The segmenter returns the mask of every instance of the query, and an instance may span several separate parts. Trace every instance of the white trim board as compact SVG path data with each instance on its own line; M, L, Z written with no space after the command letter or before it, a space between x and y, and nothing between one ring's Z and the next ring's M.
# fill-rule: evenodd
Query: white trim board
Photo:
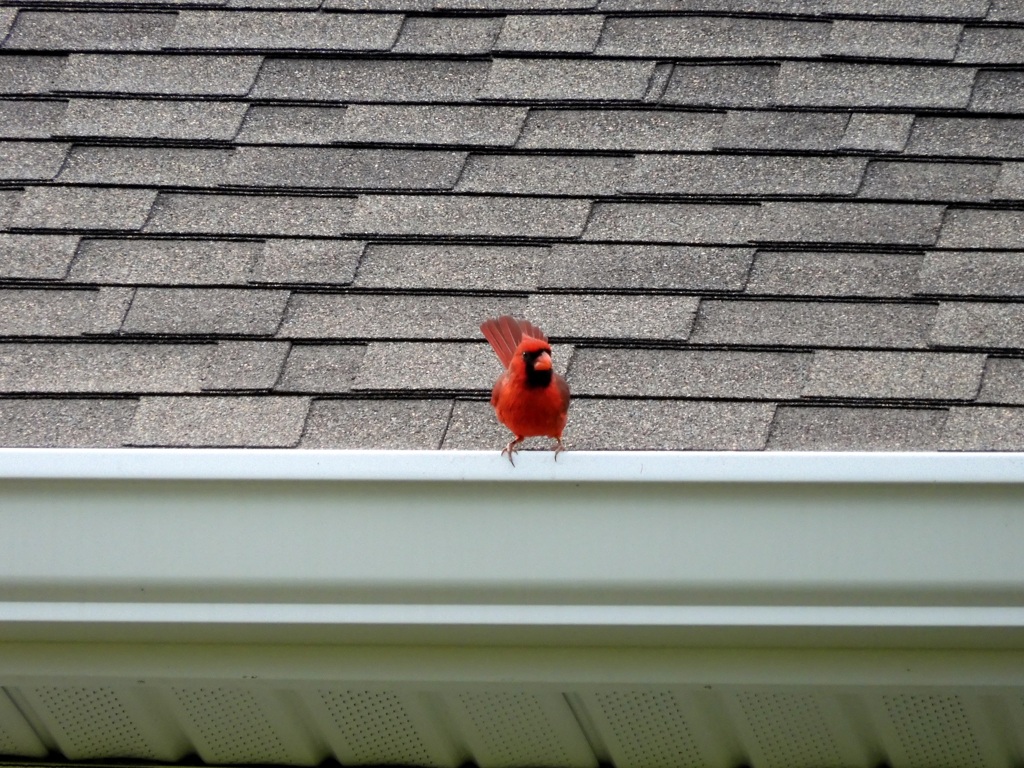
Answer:
M496 451L381 451L264 449L56 449L0 448L0 479L333 480L402 481L693 482L990 483L1024 483L1024 453L765 452L564 452L555 460L549 451L524 451L517 454L515 467Z

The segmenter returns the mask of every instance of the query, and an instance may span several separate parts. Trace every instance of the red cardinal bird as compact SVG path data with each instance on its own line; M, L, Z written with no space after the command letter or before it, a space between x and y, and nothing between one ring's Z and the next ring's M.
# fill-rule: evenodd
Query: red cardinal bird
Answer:
M553 371L550 345L544 332L526 320L517 320L508 315L486 320L480 327L483 334L495 351L506 370L497 380L492 390L491 401L498 419L513 432L514 437L502 451L514 465L513 457L518 445L527 437L544 436L556 439L555 458L563 450L562 435L567 419L570 397L569 388L564 378Z

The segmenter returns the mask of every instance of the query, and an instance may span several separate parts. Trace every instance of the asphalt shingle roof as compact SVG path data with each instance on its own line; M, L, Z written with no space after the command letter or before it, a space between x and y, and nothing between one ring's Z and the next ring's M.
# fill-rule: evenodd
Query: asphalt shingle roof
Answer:
M500 366L476 328L487 315L525 315L548 331L575 395L566 436L569 448L720 450L1022 450L1024 442L1024 9L1016 0L792 0L654 0L47 0L0 0L0 444L63 446L239 446L498 449L506 439L486 400Z

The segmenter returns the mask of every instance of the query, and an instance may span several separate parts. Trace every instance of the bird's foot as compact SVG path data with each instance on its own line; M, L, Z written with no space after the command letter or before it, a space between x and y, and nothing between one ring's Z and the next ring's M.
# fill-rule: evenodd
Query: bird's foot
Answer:
M554 460L557 461L558 456L565 448L562 440L559 436L554 450Z
M502 451L501 455L508 455L509 462L514 466L513 454L517 452L517 445L522 442L522 438L515 438L508 443Z

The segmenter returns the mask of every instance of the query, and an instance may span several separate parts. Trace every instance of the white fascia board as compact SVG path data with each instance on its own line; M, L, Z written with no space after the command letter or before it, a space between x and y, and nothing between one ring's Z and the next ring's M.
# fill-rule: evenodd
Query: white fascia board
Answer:
M797 646L1024 647L1024 456L1012 454L563 453L555 464L549 452L523 453L514 468L494 452L392 452L213 450L132 450L72 451L6 449L0 460L0 639L276 642Z

